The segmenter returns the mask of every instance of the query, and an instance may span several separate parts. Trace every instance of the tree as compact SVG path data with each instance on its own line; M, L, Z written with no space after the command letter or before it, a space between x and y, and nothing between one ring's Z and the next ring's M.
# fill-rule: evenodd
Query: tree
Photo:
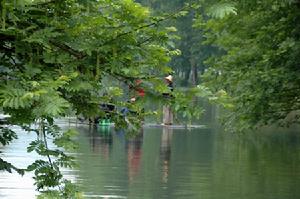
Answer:
M194 24L193 20L198 14L203 12L202 6L201 8L197 5L198 1L189 0L191 1L175 0L171 1L155 0L140 0L141 4L148 6L154 10L154 13L160 13L173 12L183 7L188 7L188 9L181 15L172 20L167 21L163 24L166 26L172 26L176 28L178 37L172 40L171 43L174 47L180 50L180 55L172 57L169 66L175 71L177 83L182 86L196 86L199 82L198 73L202 74L206 67L204 64L204 60L206 60L211 54L215 52L215 49L208 45L201 45L202 41L204 40L203 36L204 32L200 29L193 28Z
M0 141L4 146L17 137L10 127L15 124L27 131L37 133L40 137L28 146L28 152L34 151L41 155L46 157L48 161L42 160L37 160L25 169L19 169L0 158L0 169L8 171L15 170L21 173L25 171L35 171L35 177L37 189L56 196L74 197L74 188L69 181L65 181L59 170L60 166L72 167L75 159L67 155L63 151L49 148L47 142L47 136L52 136L57 147L76 148L71 137L76 133L72 130L62 132L55 124L54 119L65 116L71 112L89 117L97 116L105 114L99 107L100 103L112 103L118 106L128 106L139 113L143 108L137 104L130 104L123 100L126 96L122 86L106 85L103 79L108 79L112 82L121 82L125 85L129 84L137 79L143 79L148 85L145 89L155 95L166 92L167 88L160 77L172 71L166 64L176 51L169 50L168 42L173 30L158 26L166 17L154 17L150 16L148 9L130 0L115 1L107 0L100 1L92 0L85 1L79 0L68 0L64 1L56 0L15 1L1 0L0 61L0 97L1 111L11 116L6 123L1 125ZM115 111L113 117L117 127L127 128L131 123L139 127L142 123L133 116L128 116L129 124L119 112ZM178 101L175 109L186 111L186 105ZM55 186L60 186L60 192L52 190ZM31 126L34 122L37 126Z
M299 1L291 1L278 0L274 1L266 0L257 0L255 1L229 1L235 6L230 9L238 15L226 15L206 21L198 22L203 24L206 29L207 42L217 46L223 51L223 54L212 58L207 62L210 68L205 74L206 84L213 90L224 89L231 97L231 101L234 106L230 108L226 123L229 128L235 127L240 130L251 128L262 125L272 124L276 123L285 126L290 124L299 122L299 110L300 106L298 93L299 89L299 63L300 65L299 31L300 27L297 21L299 21L300 5Z

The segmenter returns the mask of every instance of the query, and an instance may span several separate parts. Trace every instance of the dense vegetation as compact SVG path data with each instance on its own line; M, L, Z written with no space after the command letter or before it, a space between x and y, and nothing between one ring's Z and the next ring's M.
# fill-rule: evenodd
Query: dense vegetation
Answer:
M191 5L189 11L185 13L185 15L172 20L169 20L163 23L166 26L174 26L177 30L176 35L178 36L170 41L173 46L180 50L180 55L173 56L169 64L175 72L175 77L176 85L186 87L194 86L201 82L201 78L198 76L203 73L206 68L204 61L211 55L216 53L216 49L209 45L201 44L205 40L203 32L203 29L197 28L193 28L194 24L194 20L196 16L203 13L203 10L200 9L198 3L194 3L197 1L190 0L186 1L178 0L167 1L159 0L137 0L143 5L148 6L152 9L154 14L158 14L168 12L172 12L175 10L179 10L183 7L187 5Z
M268 0L258 0L254 1L231 1L236 10L237 14L229 14L222 18L214 18L207 21L199 18L197 22L200 27L206 29L206 42L217 46L223 52L221 56L216 56L207 61L209 68L205 75L205 81L207 86L214 90L224 89L231 97L233 106L225 122L228 128L234 128L240 130L251 128L258 126L277 123L284 126L299 122L299 113L300 103L299 99L300 55L300 26L298 22L300 19L300 1Z
M213 93L219 92L230 95L230 100L223 101L229 109L226 111L227 115L224 119L224 123L229 130L237 131L275 123L284 126L299 122L299 99L298 95L300 54L299 47L299 13L300 2L296 0L254 0L238 1L232 0L210 1L206 0L192 1L173 1L168 3L158 0L141 0L145 5L149 5L158 12L182 7L187 2L196 2L188 14L171 23L179 30L178 34L181 40L175 40L175 46L181 50L181 55L173 58L169 65L180 74L185 73L184 81L188 81L191 73L193 82L201 82L202 91L207 91L204 95L209 97ZM203 76L201 71L206 71Z
M17 168L0 158L0 170L16 171L22 174L26 171L34 171L38 190L66 197L75 197L75 187L68 181L64 180L59 170L61 166L73 167L74 159L62 151L48 148L47 137L53 137L55 145L68 149L77 148L72 140L75 130L63 132L55 125L55 118L63 117L71 114L87 117L102 116L106 113L98 107L103 103L110 103L118 107L128 107L136 113L124 118L117 109L112 115L117 128L138 129L141 125L141 119L152 112L142 109L146 98L137 103L129 103L128 86L133 87L136 80L141 79L147 96L171 104L174 110L190 118L199 115L201 108L195 109L191 104L195 96L205 97L225 106L227 114L225 124L229 129L242 130L262 125L277 123L284 125L299 122L299 112L300 104L298 95L300 79L299 69L300 59L300 26L298 22L300 18L300 1L292 0L282 0L210 1L206 0L192 1L177 1L139 0L142 4L152 6L155 14L131 0L114 1L110 0L47 0L1 0L0 58L0 111L11 116L7 121L1 121L0 143L5 146L18 137L11 127L16 126L40 136L28 146L28 152L34 151L48 159L38 160L24 169ZM202 84L183 93L175 89L172 100L167 101L161 98L161 93L167 92L167 88L162 80L163 76L175 71L185 86L190 78L194 87L198 82ZM178 29L180 39L173 33ZM59 185L60 192L52 190Z
M1 111L11 117L1 127L0 141L2 145L8 144L17 137L11 126L18 126L27 131L37 133L37 140L33 141L28 148L28 152L34 151L41 155L46 157L46 159L36 161L25 170L17 168L0 158L0 169L8 171L16 170L21 174L25 171L34 171L36 183L38 190L57 195L62 194L67 197L75 193L74 188L69 181L64 180L59 170L61 166L73 167L74 159L62 151L48 148L47 137L53 137L55 145L69 149L76 148L71 138L75 133L73 129L63 133L55 124L54 119L72 114L88 117L100 116L106 114L98 107L102 103L111 103L118 107L128 107L139 114L128 115L126 119L116 110L112 115L117 128L139 127L141 123L136 117L141 117L149 112L141 112L142 106L138 103L131 104L127 102L128 94L122 90L141 78L144 82L146 91L153 97L167 91L167 87L162 78L172 70L166 64L172 55L178 53L174 48L174 52L168 44L173 28L159 27L159 23L168 18L178 15L177 13L162 17L151 17L147 9L130 0L122 1L112 1L108 0L98 1L83 1L77 0L59 1L55 0L45 1L11 1L1 0L0 61L0 97ZM176 106L178 111L182 102L189 100L179 100ZM61 192L52 191L58 185Z

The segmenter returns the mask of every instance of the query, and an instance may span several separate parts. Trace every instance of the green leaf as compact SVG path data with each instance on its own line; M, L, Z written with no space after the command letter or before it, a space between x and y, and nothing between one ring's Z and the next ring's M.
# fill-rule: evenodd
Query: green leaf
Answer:
M18 138L17 134L12 130L7 127L1 127L0 125L0 142L2 145L6 145L10 143L13 140Z
M213 5L208 9L208 14L213 17L216 18L222 19L223 18L227 15L232 14L237 15L237 10L233 3L217 3Z
M34 113L37 115L42 116L56 117L63 114L65 111L70 105L64 98L57 96L43 96L45 97L41 98L41 102L40 106L34 109Z
M13 170L20 174L20 175L24 175L24 171L23 169L19 169L14 166L10 163L6 161L4 161L1 157L0 160L0 171L3 170L8 171L6 172L12 173L12 169Z
M15 109L23 108L28 107L31 105L30 101L22 97L25 93L25 90L21 89L16 89L8 87L6 87L6 89L1 90L0 93L0 104L2 104L2 107L6 108L4 107Z

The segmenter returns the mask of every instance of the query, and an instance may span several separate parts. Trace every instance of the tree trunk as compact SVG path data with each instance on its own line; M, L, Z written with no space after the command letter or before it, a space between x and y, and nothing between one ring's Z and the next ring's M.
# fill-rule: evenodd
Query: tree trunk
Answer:
M191 71L191 70L190 66L189 68L185 70L184 75L184 86L188 86L189 84L190 75Z
M191 81L193 86L196 86L198 83L198 74L196 61L192 58L190 59L191 71Z

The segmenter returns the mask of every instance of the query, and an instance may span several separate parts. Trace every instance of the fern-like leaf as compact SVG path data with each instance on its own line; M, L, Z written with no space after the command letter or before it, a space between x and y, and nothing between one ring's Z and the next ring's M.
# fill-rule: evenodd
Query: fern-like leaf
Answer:
M25 93L25 90L21 89L5 89L0 92L0 105L2 105L2 107L15 109L24 108L30 106L29 100L22 97Z
M90 83L82 81L74 80L72 81L66 86L65 87L66 90L68 91L75 92L89 90L93 88L93 87Z
M41 99L42 100L40 106L34 110L35 115L41 116L45 116L56 117L64 113L65 109L69 107L69 102L64 99L58 96L46 96Z
M214 18L218 18L220 19L225 17L226 15L233 14L237 15L237 10L233 3L219 3L212 5L208 10L208 15L209 15Z
M17 134L12 130L6 127L1 127L0 125L0 142L2 145L6 145L10 143L12 140L17 139Z
M22 169L20 169L14 166L10 163L6 161L4 161L4 160L0 158L0 171L4 170L10 173L12 173L13 170L17 172L21 175L24 175L24 170Z

